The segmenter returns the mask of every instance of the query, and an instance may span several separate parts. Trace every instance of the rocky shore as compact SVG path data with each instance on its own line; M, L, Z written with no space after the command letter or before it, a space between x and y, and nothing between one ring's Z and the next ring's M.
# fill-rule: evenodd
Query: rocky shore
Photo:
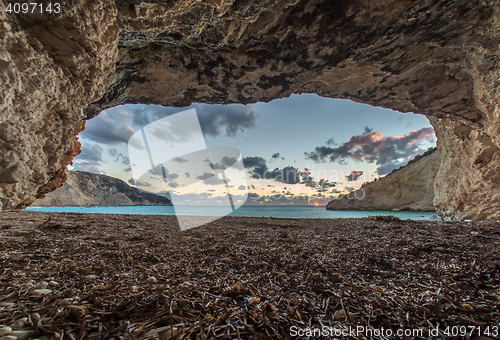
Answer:
M428 211L432 212L436 210L433 204L434 196L435 179L438 171L439 157L439 152L436 151L417 160L377 180L364 185L360 189L331 201L326 206L326 210L360 210L383 211Z
M292 334L299 329L329 327L340 330L363 326L379 329L423 329L424 336L411 336L406 339L430 338L429 331L440 325L436 339L448 339L446 328L455 326L476 327L471 339L493 339L492 332L500 319L500 222L482 222L405 221L392 217L341 219L222 218L203 227L180 232L174 216L112 215L30 212L22 211L0 213L0 323L3 334L14 338L71 339L119 338L130 339L209 339L278 339L301 338ZM490 336L483 332L489 326ZM483 330L480 338L477 326Z

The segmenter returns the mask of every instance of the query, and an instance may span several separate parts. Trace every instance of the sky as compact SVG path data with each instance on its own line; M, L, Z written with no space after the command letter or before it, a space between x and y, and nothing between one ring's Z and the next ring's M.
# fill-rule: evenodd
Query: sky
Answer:
M386 175L437 144L433 129L425 116L411 113L405 113L339 99L324 98L314 94L300 94L266 103L218 105L196 104L183 108L176 108L153 105L130 104L108 109L87 122L85 130L78 136L83 150L69 170L86 171L104 174L122 179L129 184L151 192L185 198L185 204L223 202L218 199L227 196L227 190L231 190L235 203L248 188L250 200L246 204L326 204L329 200L358 188L364 183ZM147 131L150 151L172 155L173 160L163 165L164 170L153 168L140 146L133 147L133 135L142 140L142 131ZM246 178L227 180L228 187L210 182L210 178L233 165L239 156ZM209 149L184 157L192 151L200 149L205 144ZM195 109L196 115L190 116L186 110ZM218 151L225 154L217 158ZM152 143L153 138L157 138L158 143ZM222 170L217 173L217 163ZM222 158L226 153L232 157ZM131 166L131 155L135 162ZM168 141L170 148L164 148Z

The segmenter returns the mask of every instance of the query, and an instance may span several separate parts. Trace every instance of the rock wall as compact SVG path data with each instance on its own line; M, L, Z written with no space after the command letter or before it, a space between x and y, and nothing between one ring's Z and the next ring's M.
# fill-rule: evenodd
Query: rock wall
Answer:
M193 102L224 103L267 101L297 93L316 93L326 97L343 98L378 106L424 114L429 117L436 130L439 145L445 145L435 188L437 212L448 219L475 218L498 218L499 208L495 183L499 166L500 126L500 95L498 91L500 75L500 9L496 0L429 0L417 1L395 0L288 0L166 1L81 1L61 17L34 28L13 32L9 27L16 24L15 18L0 10L0 42L1 92L0 113L0 199L3 209L20 208L60 185L64 179L64 167L78 151L78 143L74 137L83 126L80 117L92 118L105 108L126 103L138 103L185 106ZM469 158L472 145L474 150L487 150L488 157L481 157L481 167ZM471 208L473 202L482 202L481 212ZM458 177L464 183L458 191L454 186ZM460 170L453 168L460 159Z
M43 198L35 200L31 205L35 207L44 207L91 206L130 206L171 205L170 200L165 197L146 192L130 186L122 180L109 176L77 171L65 171L68 179L59 189L49 193Z
M438 148L442 154L440 158L439 171L436 178L434 204L439 215L447 220L460 219L475 219L479 220L488 219L500 220L500 154L497 143L483 130L475 129L465 122L442 119L432 118L432 122L438 137Z
M85 6L77 6L70 12L54 20L27 30L19 29L16 15L7 13L3 1L0 5L0 166L0 209L6 210L25 207L38 198L62 185L66 179L64 169L80 151L80 145L75 136L84 129L85 123L81 120L81 107L100 98L108 81L107 77L114 69L117 52L117 42L118 26L116 22L117 9L114 1L85 1Z
M434 196L434 185L439 163L439 152L435 152L388 175L366 185L350 194L341 196L337 199L329 202L326 207L327 210L348 210L413 211L436 211L433 204Z

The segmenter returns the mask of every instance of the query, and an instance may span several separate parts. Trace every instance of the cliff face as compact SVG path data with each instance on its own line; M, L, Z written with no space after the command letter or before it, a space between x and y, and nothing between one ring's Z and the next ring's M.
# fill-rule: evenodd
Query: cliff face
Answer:
M119 179L109 176L77 171L67 171L68 180L57 190L46 195L44 198L35 200L32 205L44 207L56 206L60 207L69 206L128 206L171 205L171 202L165 197L146 192L130 186L123 181Z
M325 208L328 210L379 210L432 211L436 211L433 204L434 196L434 188L435 180L439 163L439 152L434 152L386 176L368 184L346 196L342 196L335 200L330 201Z
M497 0L432 0L416 1L394 0L289 0L167 1L140 1L105 0L75 2L71 11L65 10L62 16L31 29L15 30L17 17L0 10L0 69L0 198L2 209L20 208L61 185L64 180L64 168L80 150L75 136L83 127L82 118L91 118L105 108L126 103L138 103L185 106L193 102L218 103L248 103L286 97L293 93L316 93L326 97L343 98L378 106L424 114L430 118L442 148L435 190L437 212L448 219L475 218L500 219L499 185L500 167L500 51L500 8Z

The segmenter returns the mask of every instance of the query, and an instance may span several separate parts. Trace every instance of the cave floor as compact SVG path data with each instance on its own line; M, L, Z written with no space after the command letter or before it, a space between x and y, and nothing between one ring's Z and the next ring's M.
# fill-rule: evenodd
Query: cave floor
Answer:
M181 232L174 216L112 215L32 212L0 212L0 325L15 325L19 330L10 333L20 339L29 337L75 339L149 338L232 339L295 338L310 331L349 332L347 338L370 338L368 331L408 329L423 330L422 336L417 332L406 338L429 338L428 330L435 338L451 338L450 331L474 330L471 339L493 339L500 319L500 223L413 221L387 217L352 219L295 219L224 217L205 226ZM372 327L354 336L352 330L359 326ZM372 339L394 338L386 335Z

